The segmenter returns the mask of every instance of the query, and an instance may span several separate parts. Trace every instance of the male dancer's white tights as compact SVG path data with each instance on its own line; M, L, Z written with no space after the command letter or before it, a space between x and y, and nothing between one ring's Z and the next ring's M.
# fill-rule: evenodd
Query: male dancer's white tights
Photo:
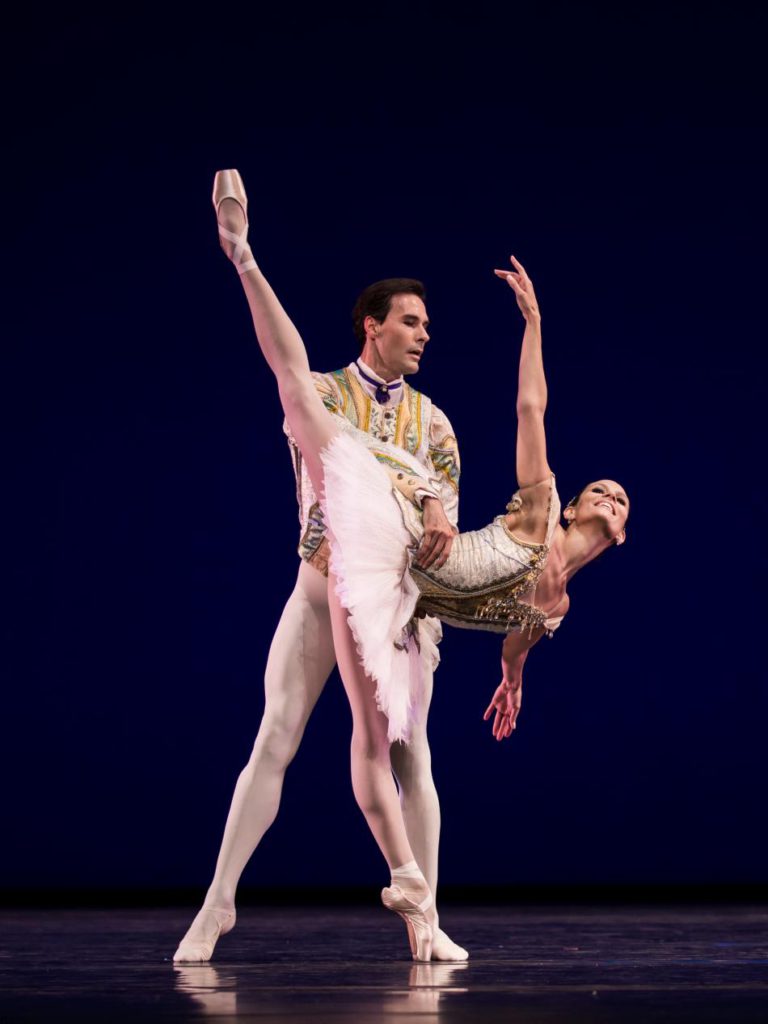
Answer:
M297 752L307 721L335 663L326 578L302 560L295 588L286 604L271 645L265 673L265 710L252 753L237 781L214 874L204 906L215 909L215 915L200 912L184 941L200 940L221 921L226 910L233 910L239 877L261 839L277 815L286 769ZM392 766L398 783L403 817L410 846L433 895L437 887L440 808L431 770L431 758L425 730L432 691L432 673L425 673L423 706L418 711L409 745L394 744L391 749ZM439 929L435 910L433 959L460 959L464 953Z

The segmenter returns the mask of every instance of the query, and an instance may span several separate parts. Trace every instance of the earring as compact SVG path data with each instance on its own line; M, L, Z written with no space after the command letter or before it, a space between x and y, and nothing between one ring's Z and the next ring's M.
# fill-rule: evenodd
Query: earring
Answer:
M519 511L522 507L522 498L517 491L511 498L506 507L507 512L512 513Z

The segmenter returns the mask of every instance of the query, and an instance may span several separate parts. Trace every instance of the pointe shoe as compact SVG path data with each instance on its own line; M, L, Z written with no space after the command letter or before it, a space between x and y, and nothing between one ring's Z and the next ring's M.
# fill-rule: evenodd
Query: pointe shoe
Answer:
M203 906L188 931L187 936L193 930L198 918L204 913L213 918L215 922L204 939L189 941L185 935L173 957L173 963L202 963L210 960L217 941L223 935L231 931L234 926L236 918L235 909L229 910Z
M382 890L381 897L384 906L396 913L404 920L407 928L409 941L413 959L420 962L428 962L431 958L433 932L425 913L432 903L432 896L429 891L426 897L420 903L406 895L397 884Z
M441 929L433 929L432 962L442 962L447 964L454 963L459 963L467 961L469 957L468 951L456 943Z
M214 180L212 199L218 221L219 207L224 199L233 199L241 206L245 220L245 224L239 236L218 224L219 236L235 244L231 259L240 275L256 267L256 262L252 258L244 261L242 259L245 252L248 248L247 233L248 235L247 198L241 176L236 169L230 169L217 171Z

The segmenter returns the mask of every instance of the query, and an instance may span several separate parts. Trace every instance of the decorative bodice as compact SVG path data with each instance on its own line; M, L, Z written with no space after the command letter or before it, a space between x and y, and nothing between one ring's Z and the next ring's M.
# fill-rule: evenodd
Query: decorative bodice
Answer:
M504 516L499 516L482 529L459 534L454 540L449 558L441 568L422 569L411 564L410 572L421 593L416 612L434 615L454 626L503 633L514 631L530 631L541 626L551 635L561 618L549 618L545 612L535 606L535 590L538 579L545 566L552 538L559 519L560 505L553 479L549 507L546 542L537 544L521 540L508 530ZM423 531L418 518L404 500L397 497L406 523L415 540Z

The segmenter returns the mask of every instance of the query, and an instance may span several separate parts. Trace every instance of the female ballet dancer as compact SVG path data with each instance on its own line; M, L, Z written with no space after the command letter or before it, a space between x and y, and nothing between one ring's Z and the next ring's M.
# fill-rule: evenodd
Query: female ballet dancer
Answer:
M617 483L606 479L589 484L563 511L569 528L559 527L560 505L546 454L544 421L547 393L541 353L540 316L533 286L521 264L512 256L514 271L495 270L513 290L526 323L519 364L517 456L517 489L506 514L479 531L459 534L444 565L426 570L413 562L423 528L417 508L407 499L415 485L429 487L425 469L414 460L407 462L411 475L386 468L389 445L357 430L348 420L328 413L315 389L304 344L252 256L247 239L247 199L238 171L219 171L213 195L222 247L240 273L260 347L275 377L287 422L304 458L316 494L323 502L330 544L329 601L337 662L353 715L351 755L353 792L392 874L392 885L382 891L382 902L405 920L414 960L430 960L432 934L427 912L433 899L408 843L390 764L389 744L408 739L410 714L420 682L420 648L431 652L429 632L420 628L420 615L431 614L457 626L503 632L502 679L484 716L494 715L493 734L499 741L513 732L520 706L523 664L532 645L555 630L568 609L567 583L575 572L610 546L623 543L629 507L626 494ZM232 913L221 920L218 934L224 934L235 921ZM398 447L395 456L402 465L405 453ZM182 961L183 942L175 958Z

